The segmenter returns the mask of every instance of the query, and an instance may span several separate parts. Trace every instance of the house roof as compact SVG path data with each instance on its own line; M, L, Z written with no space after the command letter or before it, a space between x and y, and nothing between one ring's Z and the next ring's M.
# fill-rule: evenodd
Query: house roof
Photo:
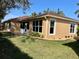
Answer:
M12 18L4 22L15 21L20 21L18 22L22 21L30 19L29 18L29 16L22 16L20 17Z
M50 17L57 18L68 21L77 22L79 23L79 20L77 20L64 16L54 13L46 13L33 17L29 16L25 16L14 18L11 19L7 21L4 22L6 22L14 20L22 22L20 21L26 21L31 20L37 18L41 18Z
M79 20L78 20L71 18L67 17L63 15L61 15L54 13L47 13L37 16L37 18L45 17L49 17L58 18L64 20L75 22L79 22Z
M27 16L24 16L16 18L17 21L22 21L27 20L31 17Z

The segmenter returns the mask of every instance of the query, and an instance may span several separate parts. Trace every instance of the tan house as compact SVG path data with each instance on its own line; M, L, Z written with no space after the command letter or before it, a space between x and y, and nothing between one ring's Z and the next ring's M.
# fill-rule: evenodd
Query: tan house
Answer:
M28 16L19 17L9 21L4 22L7 23L9 22L9 24L15 23L13 24L15 25L17 29L16 32L19 31L20 31L20 29L22 26L22 24L25 24L23 26L26 27L30 32L34 31L35 32L40 32L43 36L44 39L51 40L62 40L69 39L73 39L76 35L77 29L76 31L79 21L73 19L68 17L57 15L59 14L50 13L46 13L48 14L43 14L39 16L33 17L26 17ZM25 26L26 23L28 25Z

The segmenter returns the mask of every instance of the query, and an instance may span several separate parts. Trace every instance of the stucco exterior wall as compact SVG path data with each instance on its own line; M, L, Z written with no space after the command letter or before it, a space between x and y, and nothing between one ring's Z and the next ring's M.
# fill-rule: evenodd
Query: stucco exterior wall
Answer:
M11 27L13 24L14 27L13 32L20 32L20 23L18 22L11 22Z
M10 21L12 22L6 22L5 25L4 30L7 31L8 31L8 29L12 32L20 32L20 23L18 22ZM11 28L8 27L11 26ZM10 23L10 26L9 24Z
M71 35L70 30L69 27L70 29L70 24L71 22L59 19L56 19L56 25L55 34L50 34L49 31L50 29L49 28L50 18L46 20L43 20L43 35L45 39L52 40L60 40L73 39L74 37L75 35L76 37L76 34L72 34Z
M29 32L32 32L33 30L33 21L29 21Z

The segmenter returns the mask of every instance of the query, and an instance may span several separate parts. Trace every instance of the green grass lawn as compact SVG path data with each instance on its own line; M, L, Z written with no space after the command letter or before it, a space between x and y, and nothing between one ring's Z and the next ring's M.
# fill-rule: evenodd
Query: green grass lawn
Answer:
M34 39L31 37L30 39L29 36L15 36L12 33L5 33L5 32L2 32L2 34L0 34L0 59L79 59L79 42L78 41L74 41L74 40L65 40L65 41L47 41L47 40L39 40L39 39ZM32 38L32 40L31 39Z
M27 54L33 58L34 59L79 59L78 55L79 57L79 43L75 41L68 40L64 41L54 41L40 40L36 39L36 40L32 42L31 40L27 39L23 42L22 40L24 39L23 36L19 36L21 37L17 37L9 39L12 43L13 45L14 43L14 46L18 47L20 51L25 53L26 54ZM19 55L15 53L16 57L17 56Z

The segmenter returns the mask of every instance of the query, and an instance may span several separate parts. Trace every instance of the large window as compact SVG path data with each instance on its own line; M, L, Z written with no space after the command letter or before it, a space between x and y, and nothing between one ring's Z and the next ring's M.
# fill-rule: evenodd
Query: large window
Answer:
M76 24L72 23L70 25L70 33L75 33L75 25Z
M53 20L50 20L50 24L49 22L50 26L50 34L54 34L55 32L55 20L51 19Z
M42 32L42 20L37 20L33 21L33 31L38 32Z
M27 29L29 29L29 22L27 22Z
M20 26L20 28L25 29L25 22L22 22Z

